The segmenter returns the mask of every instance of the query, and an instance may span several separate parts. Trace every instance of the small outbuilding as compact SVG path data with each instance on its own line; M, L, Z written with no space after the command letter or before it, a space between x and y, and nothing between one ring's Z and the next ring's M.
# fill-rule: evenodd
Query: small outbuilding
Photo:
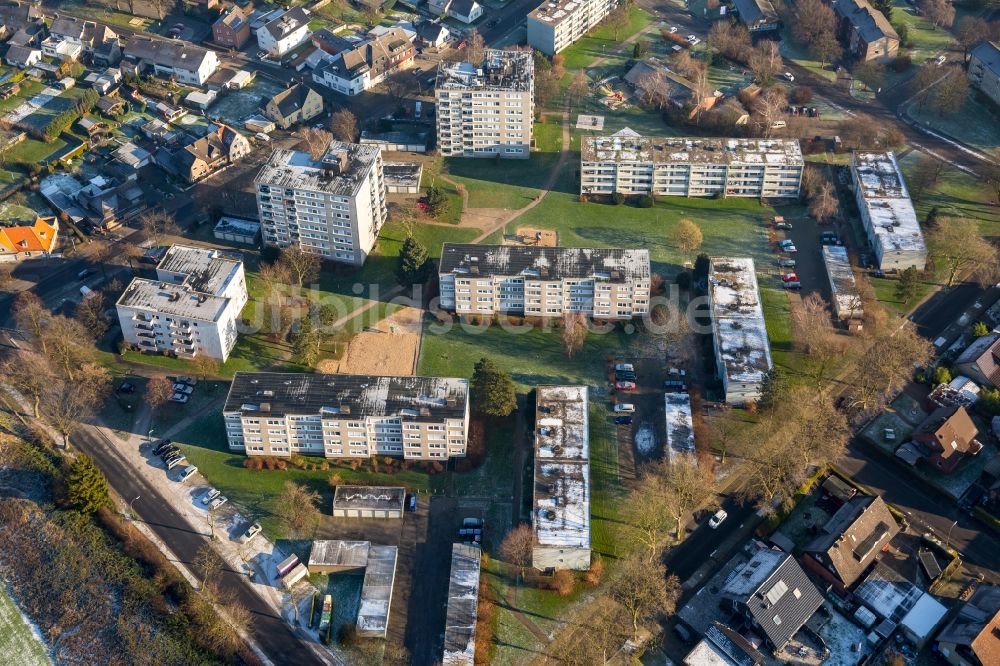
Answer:
M315 540L312 545L309 558L308 567L310 571L318 573L338 573L363 571L367 564L370 546L370 541Z
M336 488L332 510L333 517L358 518L402 519L406 492L404 487L348 486L343 485Z

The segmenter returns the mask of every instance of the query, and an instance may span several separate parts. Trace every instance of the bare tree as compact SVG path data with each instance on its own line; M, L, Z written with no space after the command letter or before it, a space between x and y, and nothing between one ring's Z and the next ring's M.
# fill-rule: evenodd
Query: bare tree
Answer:
M969 95L969 82L965 72L955 69L934 87L929 101L932 109L943 115L952 115L961 110Z
M302 131L302 137L310 157L314 160L318 160L323 157L327 150L333 137L331 133L320 128L310 127Z
M924 17L937 27L950 27L954 21L956 12L955 7L947 0L923 0L920 4Z
M344 108L337 111L331 115L330 124L330 129L334 138L341 141L348 142L353 142L357 140L359 132L357 119L353 113L348 109Z
M782 61L778 45L775 41L769 40L763 40L759 45L751 50L748 59L748 66L753 73L761 82L766 83L770 81L780 69L782 65Z
M499 554L504 561L518 567L520 575L523 576L524 569L532 565L532 551L534 543L534 534L530 524L522 523L508 532L501 543L499 549Z
M566 92L566 99L568 104L572 107L579 105L586 97L589 91L589 87L585 71L586 70L580 69L574 75L572 82Z
M651 465L638 484L629 503L630 508L627 512L627 520L631 529L627 534L642 548L641 555L650 561L657 558L663 546L670 537L669 532L673 530L675 539L679 539L688 513L709 500L714 493L714 484L708 476L698 468L697 464L692 458L682 457L674 461L667 460Z
M732 23L728 21L719 21L714 23L708 34L708 42L723 55L728 58L742 62L746 62L752 44L748 30L744 25Z
M790 16L786 22L791 27L793 40L804 46L825 63L839 54L840 48L837 38L837 19L831 7L821 0L799 0L794 3Z
M583 347L588 331L588 325L586 316L582 313L567 313L563 319L562 339L567 357L572 358Z
M216 377L218 376L221 370L221 365L218 360L207 356L199 356L190 363L193 374L203 380Z
M833 325L830 311L819 292L810 292L792 311L792 321L796 334L794 338L811 361L811 376L818 390L826 378L827 371L832 363L843 356L847 346L847 338L838 334Z
M322 515L318 506L321 499L319 493L291 481L286 481L282 492L276 502L276 512L291 533L297 535L304 535L309 533L317 526Z
M765 137L770 137L776 120L784 116L787 106L787 101L783 90L777 87L770 87L757 96L753 103L754 123L761 135Z
M173 382L164 376L158 376L148 379L144 394L144 399L151 411L154 414L167 403L174 393Z
M69 437L78 430L82 423L93 416L110 391L111 379L109 372L102 366L89 362L81 365L75 373L75 379L68 379L54 376L43 396L41 411L44 419L63 436L64 443L68 443Z
M913 201L917 202L921 201L925 193L936 186L940 179L944 169L944 162L928 155L921 153L915 166L907 179L907 186Z
M104 315L106 304L103 292L93 291L87 294L77 306L74 315L75 319L96 338L100 338L107 332L109 325Z
M284 268L300 289L306 282L310 282L318 278L320 270L320 259L318 255L308 253L298 246L291 246L282 250L277 263Z
M33 292L23 291L15 298L13 306L13 314L17 327L26 332L37 341L43 353L47 355L48 347L48 327L52 314L37 295Z
M609 590L610 596L626 610L632 627L632 638L638 637L640 623L664 615L668 616L674 613L681 591L680 583L676 576L668 576L665 568L660 562L651 562L639 557L631 556L622 561L618 573L612 581Z
M0 376L22 394L31 400L33 408L33 416L38 419L41 415L40 408L42 399L50 385L52 373L46 357L33 351L21 350L14 354L0 366Z
M637 87L641 93L643 104L649 107L653 107L657 109L663 109L669 98L669 86L665 72L661 68L656 68L651 71L645 73L640 76L637 82Z
M913 367L926 364L933 354L933 348L930 342L918 334L911 323L904 321L900 327L877 332L856 365L857 371L846 394L848 407L857 419L861 420L877 412L911 379Z
M959 276L978 268L996 264L998 257L996 248L980 235L977 221L969 218L945 218L929 233L930 248L934 258L945 265L948 274L947 286L952 287Z
M485 56L486 46L484 39L478 30L473 29L468 35L466 39L465 55L466 61L476 65L482 63Z
M205 542L197 551L191 563L194 570L199 577L202 591L206 591L206 586L216 578L221 572L223 568L223 563L220 557L214 550L209 543Z
M670 231L669 234L671 241L682 253L687 254L695 252L703 244L703 234L699 226L691 220L686 218L681 218Z
M816 219L819 223L824 223L835 217L839 212L839 202L831 182L825 180L820 186L818 190L811 200L809 209L810 215Z
M161 209L154 210L150 209L140 214L138 220L140 228L153 246L159 246L163 240L165 236L175 235L180 235L181 231L175 220L174 216L170 213Z
M607 16L603 22L605 26L613 31L613 41L618 42L621 30L625 29L629 23L629 11L626 3L619 3Z
M283 263L277 262L272 264L261 264L258 272L256 278L262 285L263 296L266 301L274 301L279 300L281 296L282 288L288 286L291 281L291 277L288 272L287 268Z
M48 339L48 353L53 365L53 369L60 373L71 382L76 380L75 372L78 368L93 357L93 338L91 332L77 321L60 315L51 318L46 335Z
M966 16L959 20L955 30L956 43L963 49L963 62L967 62L969 52L976 44L991 37L993 32L989 24L982 17L971 16Z

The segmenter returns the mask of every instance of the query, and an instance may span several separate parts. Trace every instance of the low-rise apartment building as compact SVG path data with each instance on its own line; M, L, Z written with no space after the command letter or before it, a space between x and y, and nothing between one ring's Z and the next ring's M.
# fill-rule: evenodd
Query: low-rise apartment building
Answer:
M893 153L860 153L854 153L851 165L852 183L863 226L873 250L876 265L884 271L901 271L911 267L923 270L927 260L927 250L924 238L898 164Z
M313 160L309 154L290 150L276 150L255 179L258 208L265 245L284 247L295 246L328 260L357 265L363 264L374 245L380 229L386 220L387 212L381 154L377 146L332 141L325 155L319 160Z
M760 33L780 30L782 26L782 21L770 0L733 0L740 21L744 24L750 33Z
M714 350L718 375L723 385L726 402L737 406L759 400L765 376L773 366L753 260L746 257L717 257L711 259L709 270L709 298Z
M628 129L609 136L583 138L581 150L581 177L580 192L584 195L608 195L619 193L627 195L748 197L759 198L798 198L804 161L798 141L782 139L734 139L659 137L641 137Z
M235 4L230 7L212 24L212 40L220 46L241 49L249 38L251 33L248 17L242 8Z
M340 51L336 55L317 66L313 73L313 80L319 84L347 95L357 95L377 85L397 71L411 67L416 50L402 28L392 28L380 36Z
M849 52L863 61L886 62L897 56L900 43L899 36L883 13L875 8L866 0L832 0L832 6L840 24L840 34L843 41L847 44Z
M527 17L527 42L529 46L551 56L561 51L573 43L599 24L617 5L613 0L549 0L530 12Z
M495 314L515 314L541 318L558 318L567 314L580 313L595 319L624 320L647 314L649 310L650 278L649 252L644 249L584 248L458 244L444 243L439 265L440 307L459 315L491 317Z
M995 104L1000 105L1000 45L993 42L984 41L973 48L970 53L970 59L968 69L968 77L971 84L992 100Z
M248 298L242 260L214 249L175 245L169 248L156 268L157 280L135 277L115 305L125 342L147 352L168 353L185 359L203 355L225 363L236 342L238 318Z
M850 262L847 250L842 246L822 246L822 255L831 289L831 299L835 316L839 319L845 321L850 329L857 330L861 327L860 321L864 315L862 300Z
M139 74L152 70L156 75L175 79L179 82L192 85L203 86L219 67L219 61L215 51L202 48L180 40L153 39L146 37L133 36L128 41L123 52L125 59L122 68L134 74Z
M534 540L531 565L538 570L566 569L575 570L589 570L591 561L588 402L588 388L584 386L561 386L548 385L536 387L536 411L533 508L532 517Z
M240 372L235 375L223 411L229 448L253 456L319 455L329 458L366 458L374 456L396 456L412 460L444 461L465 455L469 412L468 381L463 379L407 376L395 377L362 375Z
M482 63L440 62L435 87L437 144L444 157L475 157L528 158L532 144L532 131L534 119L534 61L531 51L508 51L487 49Z

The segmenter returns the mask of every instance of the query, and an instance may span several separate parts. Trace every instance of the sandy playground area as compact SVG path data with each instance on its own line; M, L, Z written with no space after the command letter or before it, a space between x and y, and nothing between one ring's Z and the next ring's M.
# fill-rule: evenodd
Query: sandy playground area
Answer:
M504 245L534 245L546 247L554 247L558 246L558 235L556 231L552 230L539 229L531 227L518 227L514 235L504 235Z
M414 371L419 350L422 310L411 307L403 307L373 327L369 327L351 339L343 357L339 360L328 360L321 363L316 371L325 373L368 374L398 376L411 375Z

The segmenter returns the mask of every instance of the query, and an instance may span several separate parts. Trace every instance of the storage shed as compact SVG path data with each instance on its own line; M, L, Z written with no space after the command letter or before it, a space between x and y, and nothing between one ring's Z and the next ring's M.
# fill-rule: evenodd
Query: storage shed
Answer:
M402 518L406 492L404 487L346 486L337 486L333 502L332 513L333 517L352 518L398 519Z

